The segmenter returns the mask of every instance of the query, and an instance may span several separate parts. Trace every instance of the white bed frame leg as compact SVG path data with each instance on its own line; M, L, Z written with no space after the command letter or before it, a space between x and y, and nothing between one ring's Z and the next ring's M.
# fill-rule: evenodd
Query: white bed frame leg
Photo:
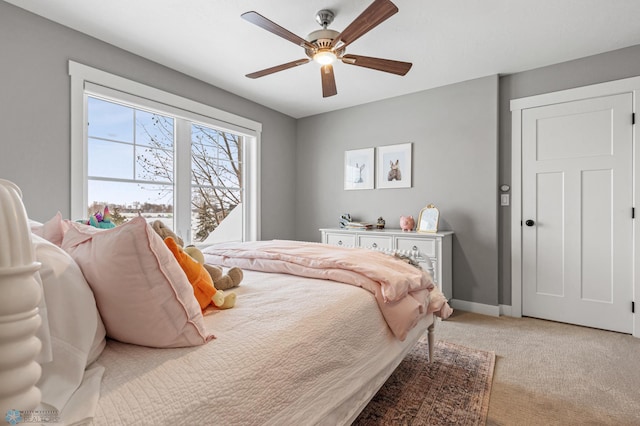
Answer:
M428 342L429 362L430 364L433 360L433 354L435 341L434 336L435 322L436 318L434 316L433 321L434 321L428 328L428 336L427 334Z
M21 192L17 186L11 182L0 179L0 295L0 373L0 415L4 416L10 410L30 410L36 408L41 399L41 392L35 385L41 376L41 367L35 360L41 349L41 342L35 335L42 321L38 313L38 307L41 296L41 288L34 275L41 265L35 261L35 254L30 235L26 212L21 199Z

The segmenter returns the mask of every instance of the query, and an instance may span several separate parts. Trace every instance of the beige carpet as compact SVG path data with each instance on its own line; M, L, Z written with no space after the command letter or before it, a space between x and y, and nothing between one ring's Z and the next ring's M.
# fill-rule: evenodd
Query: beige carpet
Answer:
M434 362L428 363L428 344L424 336L402 362L352 425L358 426L373 425L461 425L484 425L486 420L496 355L492 352L481 351L442 341L437 342L434 349Z
M497 353L496 364L488 414L487 425L640 425L640 339L628 335L530 318L492 317L458 311L449 319L436 324L436 340L441 340Z

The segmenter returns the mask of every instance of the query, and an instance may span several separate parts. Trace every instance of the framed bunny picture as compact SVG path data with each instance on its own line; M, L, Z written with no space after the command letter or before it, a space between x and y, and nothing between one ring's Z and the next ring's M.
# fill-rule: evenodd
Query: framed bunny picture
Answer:
M344 168L344 190L370 189L374 189L374 148L361 149L345 151Z
M410 188L412 177L412 143L401 144L377 147L377 188Z

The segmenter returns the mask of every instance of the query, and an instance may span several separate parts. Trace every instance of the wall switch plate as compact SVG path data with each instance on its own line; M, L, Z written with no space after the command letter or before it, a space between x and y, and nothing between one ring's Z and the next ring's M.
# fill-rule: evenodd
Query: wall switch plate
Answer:
M501 206L509 206L510 202L509 198L509 194L501 194L500 197L501 202Z

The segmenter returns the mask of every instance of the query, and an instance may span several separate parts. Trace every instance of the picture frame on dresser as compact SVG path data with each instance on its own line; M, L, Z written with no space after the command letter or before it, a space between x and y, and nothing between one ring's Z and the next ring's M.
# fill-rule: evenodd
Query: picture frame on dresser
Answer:
M374 152L374 148L364 148L366 149L349 150L345 151L344 164L344 190L374 189L374 163L375 159Z
M376 160L377 164L376 171L376 184L377 188L410 188L412 185L412 143L399 144L377 147L377 151Z

